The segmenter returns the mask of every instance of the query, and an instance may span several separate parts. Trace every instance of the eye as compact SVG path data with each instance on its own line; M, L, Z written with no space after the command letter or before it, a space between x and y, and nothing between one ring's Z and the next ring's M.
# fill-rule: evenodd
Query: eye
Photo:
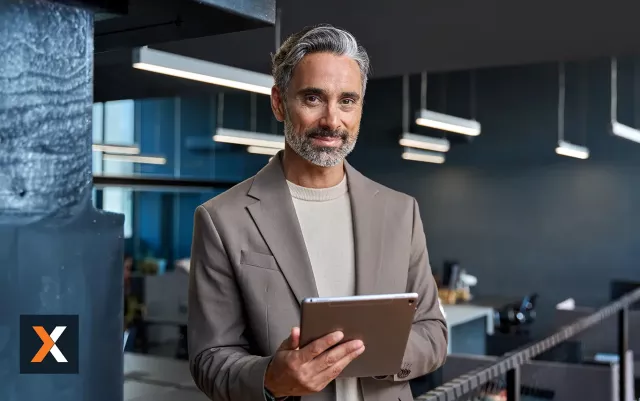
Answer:
M356 103L354 99L348 98L346 98L342 100L342 104L347 105L354 105Z
M309 103L315 103L319 101L320 100L318 96L314 95L309 95L307 96L306 97L306 101Z

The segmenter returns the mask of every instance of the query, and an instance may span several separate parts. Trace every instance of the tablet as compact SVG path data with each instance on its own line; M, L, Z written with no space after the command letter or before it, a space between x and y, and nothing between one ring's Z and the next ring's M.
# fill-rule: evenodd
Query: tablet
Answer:
M403 359L417 306L418 293L404 293L402 294L372 295L330 298L307 298L302 303L300 347L303 347L311 342L335 331L341 331L345 334L342 342L358 339L362 340L366 350L343 370L341 377L372 377L392 375L400 372Z

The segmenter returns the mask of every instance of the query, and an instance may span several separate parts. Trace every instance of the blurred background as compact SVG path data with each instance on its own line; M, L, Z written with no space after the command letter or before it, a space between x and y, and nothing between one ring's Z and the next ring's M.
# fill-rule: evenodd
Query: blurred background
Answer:
M141 401L159 396L161 387L175 389L176 377L188 383L186 329L188 271L194 210L198 205L257 173L283 144L282 126L274 120L268 100L270 56L285 37L307 25L327 22L351 31L369 52L374 70L367 89L359 141L348 161L368 177L418 199L427 239L431 266L438 281L450 329L450 357L444 368L412 384L416 397L471 370L496 362L496 358L535 342L640 287L640 212L640 130L640 70L640 3L629 1L506 2L497 0L477 1L307 1L277 0L275 24L256 24L211 35L153 40L111 35L121 18L114 14L96 15L93 139L94 206L125 215L125 381L125 399ZM618 322L612 317L586 333L542 354L521 373L523 400L632 400L639 392L633 347L640 347L640 313L631 309L627 315L629 357L620 357ZM484 387L484 399L506 399L507 379ZM200 399L192 388L179 399ZM618 374L624 361L627 379L620 382Z

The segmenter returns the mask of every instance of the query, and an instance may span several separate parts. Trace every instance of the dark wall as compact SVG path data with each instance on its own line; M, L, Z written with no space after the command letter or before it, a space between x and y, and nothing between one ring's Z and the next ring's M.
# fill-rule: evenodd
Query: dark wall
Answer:
M567 66L567 139L579 144L587 144L592 152L589 160L581 160L558 156L554 151L557 138L557 64L476 71L477 116L484 130L472 143L453 146L443 166L402 160L397 142L401 127L401 80L393 79L370 82L359 143L350 161L366 175L388 186L415 196L420 203L433 269L440 270L444 259L454 258L479 279L475 294L518 296L534 291L541 295L541 307L545 309L568 297L574 297L578 304L595 306L605 303L609 296L609 281L616 278L640 279L640 236L636 235L640 221L640 145L614 137L609 132L609 60ZM468 116L469 73L456 73L445 76L430 77L429 105ZM621 121L633 125L633 64L621 65ZM418 108L419 81L412 81L412 106ZM442 85L448 88L446 102L442 96Z

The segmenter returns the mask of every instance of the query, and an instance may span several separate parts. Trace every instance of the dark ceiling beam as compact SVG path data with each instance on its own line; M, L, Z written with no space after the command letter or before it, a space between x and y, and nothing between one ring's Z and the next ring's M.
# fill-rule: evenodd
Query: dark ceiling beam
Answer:
M247 0L241 1L227 0L82 0L89 3L119 5L113 9L120 12L97 15L94 29L95 41L95 52L100 52L122 48L129 48L171 41L182 40L260 28L271 26L275 23L275 0ZM126 12L122 12L122 3L126 3Z
M396 77L408 73L448 71L596 58L614 55L630 55L640 53L640 25L635 21L640 12L640 2L633 0L577 0L522 2L503 0L455 0L445 1L403 0L370 0L366 2L334 0L315 2L292 0L278 0L278 7L282 10L281 19L282 39L305 26L326 22L351 30L372 56L373 78ZM275 31L271 26L257 29L157 44L151 47L187 56L264 73L270 73L270 56L275 50ZM116 75L113 69L103 71L96 65L96 93L107 99L127 98L131 93L141 98L152 92L156 96L171 96L211 90L205 85L155 74L144 76L132 71L131 66L121 66Z
M522 2L503 0L456 0L446 1L400 0L372 0L365 2L330 0L319 2L304 2L293 0L278 0L278 7L282 9L282 38L308 25L326 22L348 29L355 34L371 55L375 77L398 76L408 72L415 73L425 70L443 71L545 62L566 59L590 58L622 53L631 53L640 51L640 26L636 19L640 12L640 2L632 0L577 0ZM273 29L269 28L214 37L160 45L161 49L268 73L269 55L274 49Z

